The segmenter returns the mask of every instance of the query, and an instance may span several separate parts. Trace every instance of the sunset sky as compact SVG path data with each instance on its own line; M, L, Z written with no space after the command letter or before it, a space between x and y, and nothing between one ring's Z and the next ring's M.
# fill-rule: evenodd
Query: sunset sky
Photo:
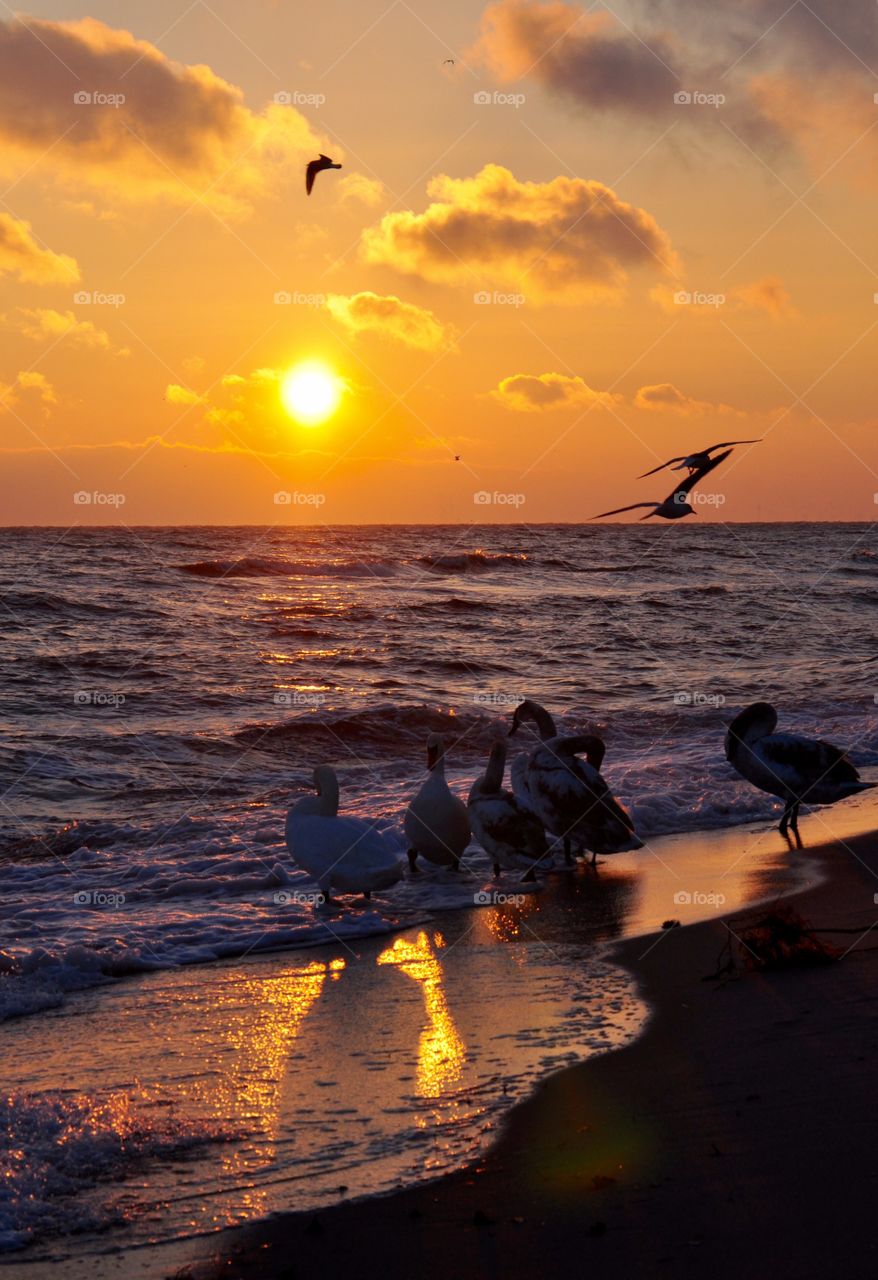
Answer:
M724 440L764 435L760 445L740 448L703 486L719 499L689 520L874 519L878 481L874 379L878 334L875 198L878 193L878 34L873 5L822 0L743 0L727 9L697 0L621 0L614 7L512 0L481 6L456 0L326 0L322 3L132 0L127 5L54 3L0 22L1 431L3 524L579 521L614 505L665 498L673 481L635 478L664 459ZM309 362L328 378L339 406L315 424L290 412L289 371ZM304 164L322 151L343 165L304 190Z

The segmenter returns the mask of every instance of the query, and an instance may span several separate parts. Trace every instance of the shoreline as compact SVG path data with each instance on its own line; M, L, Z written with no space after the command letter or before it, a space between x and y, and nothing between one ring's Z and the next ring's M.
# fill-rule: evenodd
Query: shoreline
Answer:
M635 1042L549 1075L530 1097L513 1107L489 1152L475 1164L431 1182L310 1212L290 1212L223 1234L200 1263L177 1270L177 1276L263 1280L355 1275L360 1280L466 1275L578 1277L591 1261L608 1277L636 1274L739 1276L746 1272L789 1278L832 1274L844 1250L846 1278L873 1277L878 1269L878 1247L871 1231L871 1169L878 1127L873 1120L867 1062L878 1046L878 998L874 997L875 893L878 882L878 831L807 849L821 877L783 900L816 928L863 928L863 935L822 935L849 952L828 966L763 973L744 972L728 983L705 982L728 936L727 916L613 944L608 957L631 972L653 1013Z

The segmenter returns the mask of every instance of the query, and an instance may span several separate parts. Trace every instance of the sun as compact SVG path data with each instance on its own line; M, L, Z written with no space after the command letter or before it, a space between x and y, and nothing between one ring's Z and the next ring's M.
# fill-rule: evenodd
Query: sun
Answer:
M281 398L286 409L295 420L304 426L314 426L323 422L335 412L340 402L344 384L328 366L319 361L309 361L295 366L284 375L281 384Z

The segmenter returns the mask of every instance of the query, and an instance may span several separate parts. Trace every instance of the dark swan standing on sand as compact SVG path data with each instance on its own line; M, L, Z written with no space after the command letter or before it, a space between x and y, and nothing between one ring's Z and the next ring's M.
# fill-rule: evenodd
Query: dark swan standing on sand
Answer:
M754 443L761 442L761 438L749 440L741 440L722 442L688 455L673 458L638 477L643 478L654 474L663 469L670 467L674 470L688 469L691 474L703 467L712 460L710 455L717 450L747 443Z
M739 774L758 788L783 800L785 807L779 826L780 832L786 836L788 827L794 832L799 848L798 813L800 804L827 805L871 788L877 784L860 781L858 772L841 749L822 740L789 733L775 733L778 717L772 704L758 702L745 709L730 724L725 741L726 758Z
M306 192L309 196L312 190L315 178L318 172L329 169L341 169L343 165L334 162L327 156L320 152L319 158L309 162L306 168Z
M459 870L461 857L470 841L471 833L467 809L463 802L451 792L445 777L444 766L445 747L442 737L432 733L427 741L427 758L428 776L405 812L404 828L408 844L408 857L411 870L415 873L417 855L421 854L429 861Z
M641 519L656 516L671 520L680 518L690 514L695 514L694 508L688 503L688 495L696 485L711 471L726 459L733 450L727 450L713 458L690 474L663 502L641 502L602 513L592 518L596 520L635 509L646 507L655 508Z
M530 810L521 806L513 793L502 787L507 753L507 740L499 739L493 745L485 773L475 780L470 791L467 809L473 834L491 858L495 877L499 877L502 867L519 868L523 859L531 863L523 880L535 880L534 865L547 856L548 847L542 823Z
M634 850L642 847L629 814L615 798L600 772L606 745L595 735L552 736L541 741L528 757L526 769L527 791L532 807L548 832L562 839L566 862L572 862L572 841L581 844L593 853L593 864L598 856ZM536 719L534 708L538 706L528 700L516 707L510 737L525 719Z
M368 899L372 890L388 887L401 879L402 869L395 850L384 834L368 819L338 816L339 786L335 771L330 766L317 766L312 774L317 795L303 797L289 810L286 821L286 843L292 859L316 881L325 901L329 903L332 888L344 893L363 893Z

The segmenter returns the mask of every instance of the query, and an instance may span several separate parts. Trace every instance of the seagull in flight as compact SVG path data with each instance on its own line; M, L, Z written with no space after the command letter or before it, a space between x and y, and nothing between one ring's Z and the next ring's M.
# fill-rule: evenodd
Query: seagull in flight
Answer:
M657 516L672 520L696 513L688 501L688 495L696 485L711 471L723 462L733 450L729 447L726 451L713 458L708 458L707 462L692 472L663 502L642 502L603 513L591 519L599 519L646 506L654 509L641 519Z
M670 466L675 470L688 469L691 474L709 462L711 454L717 450L740 444L760 442L761 438L757 440L740 440L728 442L721 442L701 451L696 452L686 456L675 457L643 474L639 478L644 478Z
M318 172L328 169L342 169L342 164L333 162L328 156L320 153L319 158L308 163L306 170L306 191L309 196L312 190L315 178Z

